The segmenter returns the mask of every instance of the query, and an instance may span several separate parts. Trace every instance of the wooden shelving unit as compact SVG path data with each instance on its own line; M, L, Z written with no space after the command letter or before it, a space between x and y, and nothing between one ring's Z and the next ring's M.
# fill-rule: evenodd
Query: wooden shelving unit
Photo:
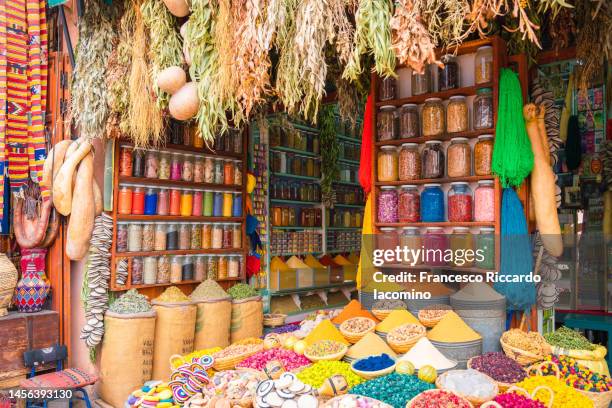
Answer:
M495 135L495 126L497 115L499 84L499 74L501 67L505 66L506 56L505 45L499 37L492 37L485 39L467 42L458 48L457 55L475 54L479 46L493 46L493 64L492 75L493 81L476 85L471 84L450 90L398 98L391 100L379 101L378 92L380 79L376 74L372 74L371 87L371 93L376 98L376 109L372 109L372 143L373 147L372 162L372 177L375 187L372 191L373 196L372 205L372 214L376 221L378 210L377 201L380 188L384 186L421 185L431 183L438 183L446 185L452 182L460 182L476 183L482 180L493 180L495 191L495 218L493 222L444 222L426 223L422 222L414 223L380 223L375 221L375 232L380 233L380 229L387 227L398 228L411 226L423 228L432 227L444 227L447 233L454 227L467 227L472 228L491 227L495 229L495 233L498 237L501 231L500 214L502 188L498 179L492 175L488 176L472 176L451 178L445 177L434 179L426 179L384 182L377 181L377 156L380 146L388 145L399 146L405 143L413 143L422 144L429 140L439 140L445 143L456 137L473 139L486 134ZM398 107L409 103L421 105L429 98L440 98L445 101L454 95L474 96L479 88L491 88L493 97L494 123L493 128L478 130L471 129L465 132L445 133L441 136L409 138L383 141L378 141L377 134L377 112L381 106L390 105ZM419 269L442 270L460 272L483 273L488 271L472 267L458 267L454 266L432 267L426 265L415 267ZM499 270L500 258L500 247L497 239L495 252L496 262L496 270ZM407 265L385 265L382 269L415 269ZM437 50L439 56L443 50Z
M219 283L226 288L235 283L246 279L246 258L248 254L246 228L246 190L247 132L243 130L242 135L242 153L226 152L216 152L207 147L201 148L167 143L158 151L193 154L218 159L236 160L242 162L242 181L240 185L225 185L205 183L187 182L180 180L164 180L140 177L127 177L119 175L119 153L122 146L133 146L130 142L122 140L115 144L113 175L113 210L111 214L113 218L113 242L111 248L111 274L110 291L122 291L135 288L151 297L157 296L166 286L176 285L182 287L188 294L200 281L188 280L176 282L148 284L132 284L132 260L137 257L185 255L242 255L240 276L218 279ZM117 224L121 222L140 222L200 223L241 224L241 236L242 248L172 250L156 251L122 252L116 252L117 236ZM141 215L119 214L117 206L120 185L126 184L195 190L209 190L221 192L233 192L242 194L242 217L173 216L169 215ZM119 286L116 281L116 266L119 259L128 259L128 273L125 285Z

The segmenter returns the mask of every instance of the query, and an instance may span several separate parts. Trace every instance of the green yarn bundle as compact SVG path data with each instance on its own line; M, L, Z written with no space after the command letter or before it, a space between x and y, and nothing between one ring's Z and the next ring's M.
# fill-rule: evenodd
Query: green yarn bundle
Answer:
M493 173L499 177L503 187L519 186L533 169L534 159L531 143L528 137L522 112L523 106L523 101L521 87L517 74L510 69L502 68L500 75L498 108L495 140L492 164Z

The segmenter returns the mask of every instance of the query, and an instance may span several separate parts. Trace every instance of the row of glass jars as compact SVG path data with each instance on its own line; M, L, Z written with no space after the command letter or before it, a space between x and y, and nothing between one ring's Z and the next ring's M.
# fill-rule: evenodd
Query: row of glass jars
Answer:
M322 224L322 210L319 208L310 208L279 206L273 206L271 209L271 221L273 226L280 226L284 227L287 226L320 227Z
M196 126L189 126L177 121L171 121L170 132L168 140L171 144L187 146L191 146L197 148L204 148L205 144L203 138L198 134ZM217 153L224 153L241 154L243 151L243 133L240 129L232 128L226 132L215 137L211 150Z
M311 157L302 156L298 154L274 151L270 153L270 163L271 171L276 173L289 174L308 177L319 178L321 175L321 168L319 159Z
M469 222L473 221L480 222L493 222L495 218L495 193L493 180L480 180L473 194L467 182L452 182L445 201L445 195L440 184L433 183L424 185L424 189L419 193L417 186L413 185L406 185L399 188L388 186L381 187L377 202L377 219L379 223L416 222Z
M119 190L117 208L118 213L124 215L161 215L184 216L231 217L242 217L242 192L182 189L178 188L157 188L140 185L121 185Z
M281 231L273 230L270 237L270 249L273 254L285 254L308 253L322 252L322 236L320 232L315 230L291 231Z
M335 186L336 200L337 204L358 205L363 205L365 200L364 196L363 191L360 187L347 186L339 185Z
M220 280L231 278L237 278L241 276L242 256L238 255L176 255L172 256L158 256L138 257L132 258L131 273L131 285L147 285L171 283L179 283L185 281L191 281L200 282L207 279Z
M242 225L237 223L177 223L155 222L121 222L117 224L116 241L116 252L120 253L129 252L140 252L182 250L217 249L242 249Z
M348 142L343 140L339 145L339 158L347 160L358 161L360 160L361 148L360 144Z
M313 183L279 180L271 184L270 189L270 199L287 200L309 202L321 202L321 196L320 185Z
M360 230L347 231L341 230L329 230L327 233L327 246L336 250L347 251L345 252L359 251L361 244L362 235Z
M351 138L353 138L357 140L361 140L361 135L363 124L359 121L353 124L349 119L345 121L339 116L335 117L336 126L336 130L338 134Z
M452 55L446 55L442 57L443 67L435 67L431 64L425 67L423 74L411 72L411 88L413 96L434 92L434 82L432 76L432 68L436 69L438 80L438 91L444 91L461 87L460 78L460 69L456 57ZM493 78L493 50L491 46L484 46L478 48L474 58L474 77L476 85L490 83ZM391 76L380 81L378 96L380 101L392 100L398 98L397 85L397 80Z
M423 149L419 153L419 145L415 143L403 143L400 148L392 145L382 146L377 155L377 181L403 181L441 178L445 176L450 177L466 177L472 175L472 168L475 176L490 176L494 142L492 136L488 135L478 136L478 140L474 146L473 152L467 138L453 138L446 150L446 159L442 142L437 140L427 141Z
M319 135L313 132L308 132L295 129L288 129L278 126L272 126L269 131L270 133L270 147L284 147L315 154L320 154L319 141Z
M456 133L469 131L468 105L466 96L457 95L451 96L446 108L441 98L427 98L419 115L417 104L405 104L400 108L390 105L382 106L377 115L377 141L383 141L408 138L427 137L434 137L449 133ZM477 95L472 104L472 126L474 130L489 129L493 128L494 122L492 88L482 88L477 91Z
M327 218L329 226L333 227L354 228L361 228L363 220L363 211L360 210L336 208L332 210L327 210L331 213Z
M242 164L240 160L216 158L201 155L165 152L160 152L156 150L150 150L134 149L130 146L122 146L120 151L119 164L119 175L126 177L135 177L201 183L232 185L242 185Z
M413 249L433 249L442 251L429 251L429 256L425 250L424 265L437 266L472 267L490 270L495 268L495 232L493 228L487 227L480 228L477 235L472 234L468 227L455 227L448 235L442 227L428 227L423 232L417 227L404 227L400 229L384 227L380 229L380 233L376 238L376 249L394 249L398 246ZM453 256L451 261L446 263L442 254L448 249L452 250Z

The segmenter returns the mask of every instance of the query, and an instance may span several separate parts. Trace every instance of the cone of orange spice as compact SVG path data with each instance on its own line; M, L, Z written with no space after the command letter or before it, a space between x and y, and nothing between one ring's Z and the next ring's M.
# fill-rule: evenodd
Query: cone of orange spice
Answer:
M338 325L351 318L358 317L365 317L373 320L377 323L379 321L371 313L363 309L361 303L356 300L351 300L345 307L340 314L339 314L334 318L332 320L333 323Z

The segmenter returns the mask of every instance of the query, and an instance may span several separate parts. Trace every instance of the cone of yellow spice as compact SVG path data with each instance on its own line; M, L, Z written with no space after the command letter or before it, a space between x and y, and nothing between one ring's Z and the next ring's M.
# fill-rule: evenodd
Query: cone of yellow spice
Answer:
M480 335L466 324L454 311L450 311L437 323L435 327L428 332L427 337L432 341L443 343L460 343L476 341L483 339Z
M332 321L326 319L320 322L304 339L307 345L309 346L319 341L324 340L330 340L342 343L342 344L349 345L349 342L344 338L340 332L331 322Z
M374 355L387 354L393 358L397 357L396 353L388 346L386 342L373 332L368 333L356 343L350 347L344 358L351 361Z
M376 326L375 331L382 335L386 335L390 331L397 327L401 326L408 323L413 324L421 325L418 319L412 314L409 311L400 309L401 310L394 310L381 322Z

